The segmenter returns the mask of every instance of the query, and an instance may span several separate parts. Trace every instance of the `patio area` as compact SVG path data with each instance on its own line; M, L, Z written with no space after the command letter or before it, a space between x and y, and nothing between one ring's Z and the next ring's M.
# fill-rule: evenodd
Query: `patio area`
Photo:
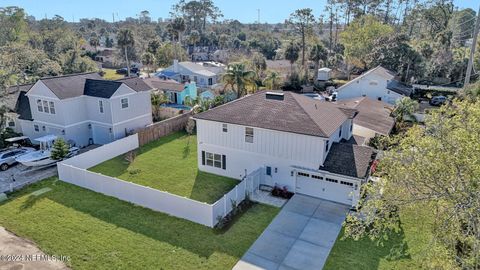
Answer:
M197 167L197 147L196 136L187 134L183 132L178 132L162 138L158 140L145 145L136 150L135 158L130 162L125 159L125 155L121 155L88 169L88 170L156 189L210 204L215 202L239 183L238 180L199 171Z

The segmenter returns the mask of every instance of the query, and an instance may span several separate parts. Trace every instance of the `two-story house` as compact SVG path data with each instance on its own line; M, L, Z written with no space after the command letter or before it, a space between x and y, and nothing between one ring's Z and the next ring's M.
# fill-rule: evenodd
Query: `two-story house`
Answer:
M262 91L217 107L194 116L197 126L198 154L199 170L240 179L259 168L263 168L266 180L264 184L272 186L278 185L291 191L326 199L354 206L358 199L360 187L367 179L373 152L371 148L348 143L352 135L353 119L357 114L356 110L317 100L294 93L277 91L273 92Z
M40 79L27 90L20 95L17 104L17 111L21 132L32 139L49 134L55 135L74 142L78 146L85 146L91 144L105 144L125 136L133 130L143 127L152 123L152 118L150 96L151 87L146 84L139 78L127 78L115 81L104 80L98 73L86 73L44 78Z
M395 104L396 101L404 97L410 97L413 92L413 88L400 82L396 78L395 73L380 66L379 66L368 71L345 84L337 89L337 100L350 99L360 97L367 97L376 100L386 102L390 104Z

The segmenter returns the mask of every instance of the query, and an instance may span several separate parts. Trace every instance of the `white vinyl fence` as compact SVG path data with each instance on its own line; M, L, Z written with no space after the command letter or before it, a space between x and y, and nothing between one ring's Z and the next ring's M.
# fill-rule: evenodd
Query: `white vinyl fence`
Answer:
M138 137L136 134L92 150L57 164L57 167L60 180L97 192L139 205L157 211L165 213L192 221L210 227L214 227L220 219L226 216L232 209L233 202L236 206L246 198L247 194L251 194L257 190L263 176L263 168L260 168L253 172L220 199L212 205L133 183L125 181L112 177L89 171L87 169L107 160L125 153L134 149L138 148Z

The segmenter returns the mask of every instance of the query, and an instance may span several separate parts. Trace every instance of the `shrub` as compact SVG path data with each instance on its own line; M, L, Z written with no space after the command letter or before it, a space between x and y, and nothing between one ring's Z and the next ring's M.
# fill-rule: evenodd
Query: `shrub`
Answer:
M61 137L54 142L51 152L51 159L56 160L61 160L65 158L69 153L69 147L65 141Z

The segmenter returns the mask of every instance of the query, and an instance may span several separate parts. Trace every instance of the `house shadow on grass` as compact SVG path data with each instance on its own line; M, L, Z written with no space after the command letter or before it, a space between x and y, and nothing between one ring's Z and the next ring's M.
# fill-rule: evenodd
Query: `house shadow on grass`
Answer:
M397 261L411 258L408 246L402 227L398 233L391 233L387 240L382 241L381 244L366 237L356 241L351 238L344 238L344 231L343 228L334 246L331 251L324 268L325 270L342 269L357 269L361 270L378 269L381 259L384 259L388 261Z
M148 209L123 201L65 183L56 184L56 191L45 194L45 198L108 223L148 237L157 241L165 242L192 252L202 257L208 258L216 251L240 258L268 224L270 219L261 218L257 215L266 215L261 209L263 206L255 206L242 216L243 221L230 227L229 231L219 234L214 229L182 219Z
M197 172L190 196L191 199L212 204L214 203L231 190L240 182L234 179L221 176L197 170Z

